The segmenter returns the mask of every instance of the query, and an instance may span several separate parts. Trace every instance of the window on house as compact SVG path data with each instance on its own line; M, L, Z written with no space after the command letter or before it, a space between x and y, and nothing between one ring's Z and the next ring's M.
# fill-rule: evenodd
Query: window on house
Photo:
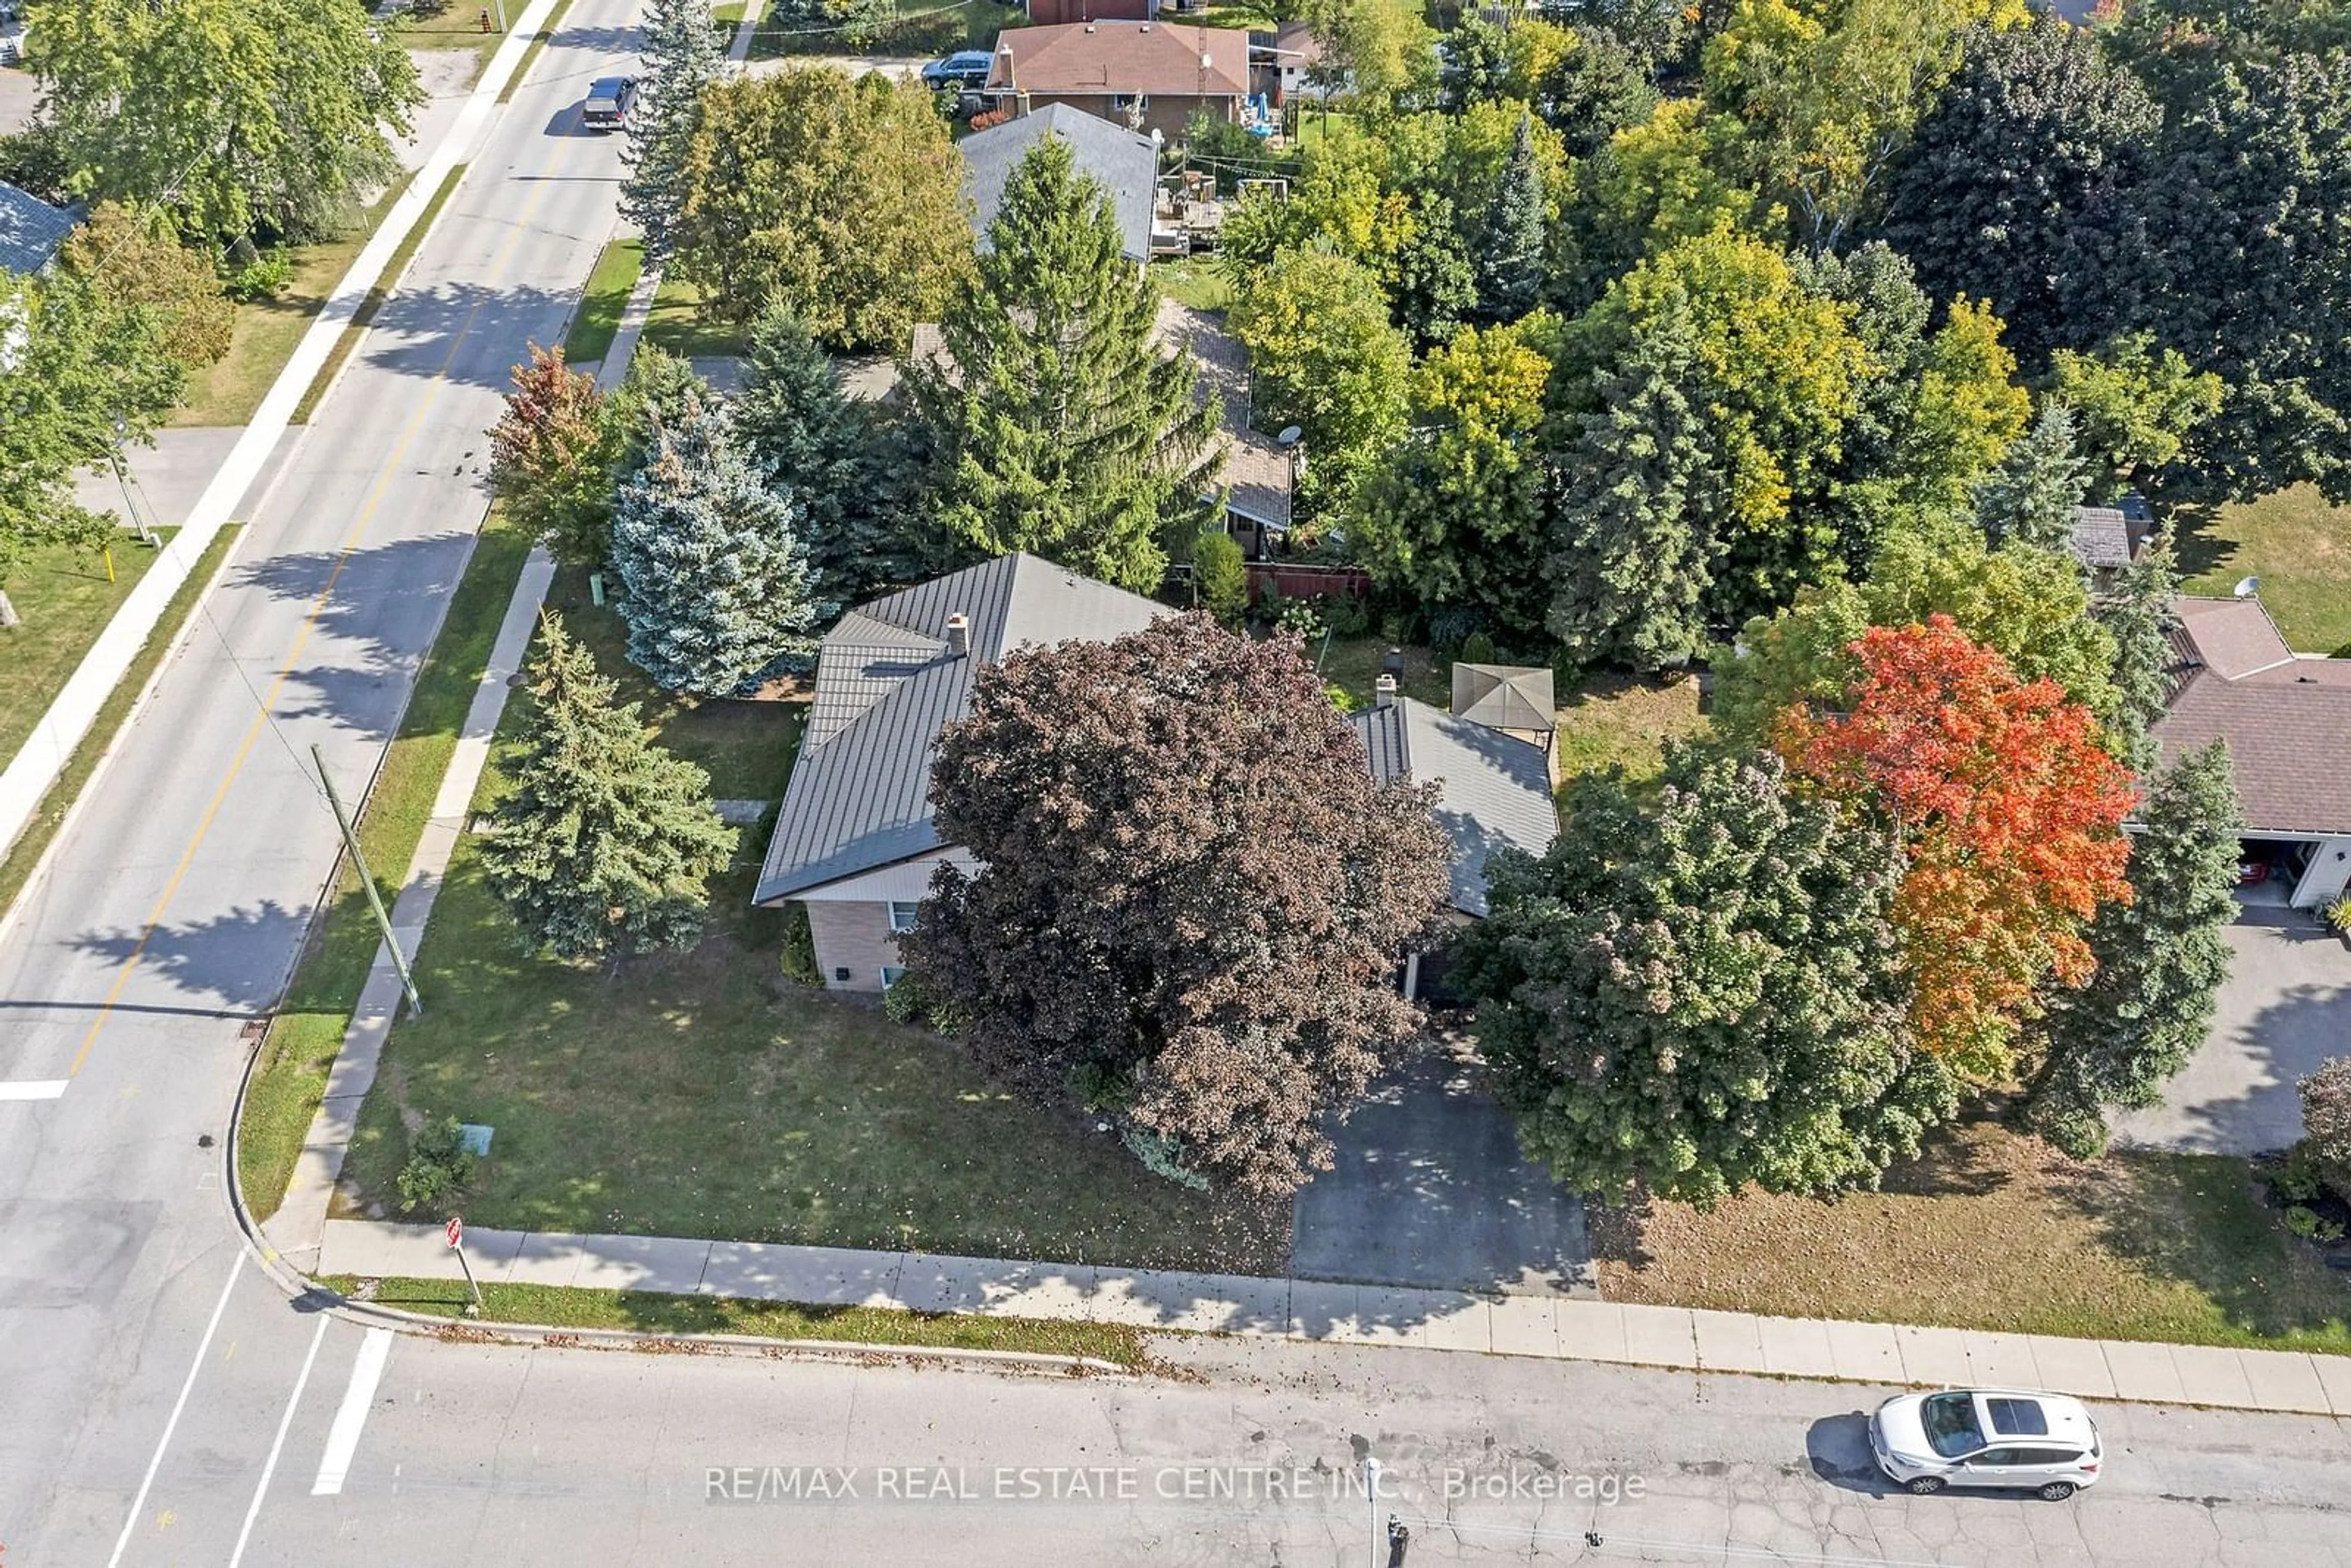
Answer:
M889 930L894 934L911 931L915 926L919 905L918 902L891 901L888 906Z
M882 966L879 972L882 985L884 990L889 989L904 977L905 970L902 966Z
M1143 110L1148 108L1148 98L1146 94L1114 94L1112 99L1113 108L1119 111Z

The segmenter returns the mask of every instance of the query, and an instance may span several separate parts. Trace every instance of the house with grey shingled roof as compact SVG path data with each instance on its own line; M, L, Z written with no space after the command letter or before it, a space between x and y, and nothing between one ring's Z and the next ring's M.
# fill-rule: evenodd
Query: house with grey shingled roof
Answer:
M807 906L820 968L829 989L873 992L885 988L898 975L896 934L909 928L940 862L974 863L967 852L941 840L927 797L936 739L945 726L967 715L976 672L1019 648L1115 639L1176 612L1025 553L1005 556L853 608L821 640L812 708L754 896L768 907L799 899Z
M1040 141L1050 135L1069 144L1076 172L1095 181L1107 194L1121 234L1123 255L1141 267L1150 259L1152 219L1158 171L1158 145L1154 140L1067 104L1055 103L967 136L956 145L966 163L965 191L971 202L969 215L982 253L990 247L988 230L998 214L1010 175Z
M763 907L804 903L824 984L832 990L878 992L899 976L898 935L912 928L938 865L975 868L974 856L941 837L927 795L939 732L968 713L976 674L1019 648L1117 639L1176 612L1027 554L1014 553L851 609L821 641L810 715L753 897ZM1505 844L1541 854L1557 830L1544 747L1382 690L1377 705L1353 716L1371 775L1383 784L1408 779L1438 785L1437 819L1453 841L1452 905L1462 921L1486 914L1485 861ZM1422 959L1406 959L1407 986L1415 983Z
M10 184L0 183L0 272L21 277L38 273L47 266L78 221L74 212L50 204Z
M2251 900L2308 907L2325 905L2351 886L2351 660L2295 653L2257 597L2176 599L2168 706L2151 728L2164 768L2218 739L2228 746L2245 822L2241 836L2265 874L2246 892Z
M1384 675L1374 705L1350 715L1374 779L1383 784L1407 781L1437 787L1435 816L1453 846L1449 874L1450 914L1456 925L1484 918L1489 910L1486 862L1501 849L1515 848L1538 856L1547 852L1558 830L1547 749L1542 745L1398 695ZM1438 981L1442 950L1435 954L1412 954L1406 957L1404 988L1408 997Z

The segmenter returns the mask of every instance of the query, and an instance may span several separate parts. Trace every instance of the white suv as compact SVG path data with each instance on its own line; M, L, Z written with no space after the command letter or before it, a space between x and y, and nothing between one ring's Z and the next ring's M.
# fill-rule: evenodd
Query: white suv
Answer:
M2025 1490L2049 1501L2061 1501L2099 1479L2103 1456L2097 1430L2084 1405L2071 1397L2037 1392L1947 1389L1932 1394L1898 1396L1881 1404L1869 1421L1869 1437L1876 1464L1888 1478L1912 1494L1928 1495L1952 1487Z

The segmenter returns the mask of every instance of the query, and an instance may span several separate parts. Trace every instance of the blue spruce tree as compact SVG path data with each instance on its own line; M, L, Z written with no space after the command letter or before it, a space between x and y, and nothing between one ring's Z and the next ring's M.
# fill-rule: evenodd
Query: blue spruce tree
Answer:
M630 660L667 690L710 696L737 695L764 673L810 647L814 632L833 608L817 596L817 578L799 537L801 509L794 498L763 486L737 439L725 404L690 397L682 417L662 428L654 460L622 484L615 504L611 559L625 591L619 610L629 629L627 650Z

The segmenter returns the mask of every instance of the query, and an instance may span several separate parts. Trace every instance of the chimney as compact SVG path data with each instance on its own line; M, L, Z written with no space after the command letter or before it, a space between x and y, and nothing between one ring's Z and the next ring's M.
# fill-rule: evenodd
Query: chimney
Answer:
M1394 706L1398 692L1398 684L1395 675L1384 673L1377 677L1374 689L1374 706L1382 709Z
M960 612L951 613L946 622L947 639L951 656L960 658L968 656L970 650L970 628L967 615Z

